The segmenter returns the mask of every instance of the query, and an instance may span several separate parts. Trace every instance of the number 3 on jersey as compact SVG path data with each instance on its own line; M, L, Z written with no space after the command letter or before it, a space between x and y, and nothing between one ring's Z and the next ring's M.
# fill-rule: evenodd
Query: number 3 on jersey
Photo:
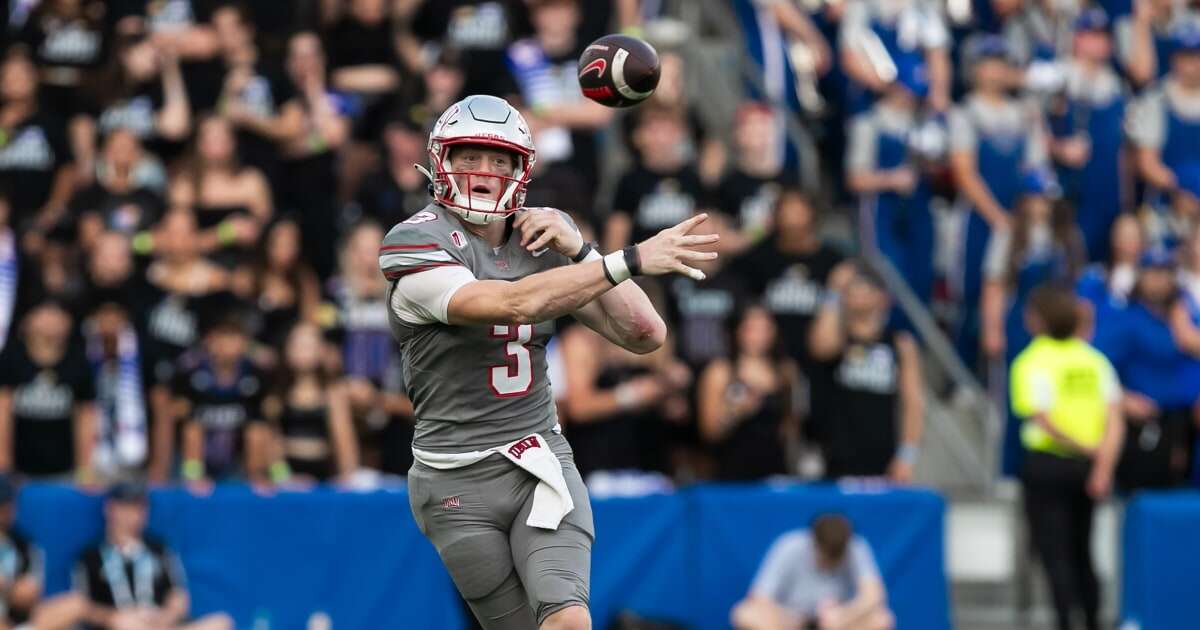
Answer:
M489 373L489 385L493 393L500 398L505 398L523 396L530 391L533 379L532 361L529 349L525 344L531 342L533 325L523 324L518 326L494 325L490 337L506 339L505 350L507 361L505 365L491 366Z

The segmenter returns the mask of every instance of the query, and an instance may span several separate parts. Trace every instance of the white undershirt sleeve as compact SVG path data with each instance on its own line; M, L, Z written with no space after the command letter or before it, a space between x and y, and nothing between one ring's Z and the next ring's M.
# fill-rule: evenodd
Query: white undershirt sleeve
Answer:
M397 280L395 289L392 294L390 307L395 315L404 322L415 325L421 325L438 323L449 324L447 310L449 301L457 290L476 279L471 271L461 265L455 265L434 268L404 276Z

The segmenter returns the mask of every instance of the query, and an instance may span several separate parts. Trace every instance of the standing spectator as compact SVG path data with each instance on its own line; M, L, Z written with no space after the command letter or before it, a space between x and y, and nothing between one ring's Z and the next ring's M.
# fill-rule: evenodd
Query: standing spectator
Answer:
M979 352L979 302L982 289L983 262L992 230L1007 228L1019 193L1022 173L1041 166L1046 161L1046 149L1040 114L1032 107L1009 96L1015 74L1006 42L998 36L984 35L970 42L964 55L969 75L973 80L972 90L963 104L953 110L949 119L951 143L951 168L963 201L970 209L965 219L958 272L957 293L961 301L956 342L960 354L970 369L976 369Z
M345 3L346 9L328 30L324 37L329 57L330 83L335 90L355 96L362 101L360 108L362 116L357 122L355 138L364 141L373 140L381 129L382 114L388 103L384 97L398 89L402 81L393 37L390 4L387 0L350 0Z
M1099 630L1100 593L1091 558L1091 537L1094 502L1103 499L1110 491L1123 436L1123 423L1119 406L1120 386L1112 366L1097 350L1074 336L1078 328L1078 309L1068 285L1047 282L1031 292L1027 314L1036 338L1013 362L1011 395L1013 411L1022 419L1021 440L1027 450L1022 473L1026 517L1035 550L1049 578L1059 630L1071 630L1076 613L1080 611L1088 630Z
M1070 54L1072 26L1080 11L1080 2L1054 2L1050 0L1034 0L1022 4L1018 12L1005 21L1003 35L1009 44L1013 61L1019 65L1028 67L1035 74L1040 64L1050 64Z
M851 122L847 155L847 188L859 196L859 226L863 247L880 252L902 274L917 297L926 303L931 301L933 292L934 224L930 209L931 189L917 152L911 143L919 122L920 105L929 91L926 66L920 61L920 65L900 64L897 77L885 90L883 97L874 107Z
M463 52L462 66L465 71L465 94L504 94L502 87L506 84L505 49L513 41L530 33L528 8L523 0L417 0L415 9L410 15L411 35L424 42L433 42Z
M95 380L97 416L93 463L98 475L104 479L114 479L137 473L143 473L148 462L150 413L146 394L149 375L136 330L132 324L121 292L100 292L92 297L94 305L82 328L85 350Z
M82 112L84 79L88 73L96 72L106 62L112 40L107 3L100 0L47 0L38 4L25 23L20 38L28 47L40 71L41 93L48 108L65 121Z
M784 354L777 327L768 310L757 304L744 307L733 320L732 332L733 348L729 359L719 358L710 363L701 374L697 398L700 431L715 453L718 480L756 480L775 475L785 475L791 472L788 457L797 441L799 419L796 413L799 404L801 376L797 365Z
M22 242L23 248L36 247L62 216L75 185L75 172L64 123L39 106L36 69L29 58L21 54L9 54L0 64L0 125L5 131L5 142L0 149L0 187L9 193L10 223L20 235L33 230Z
M869 544L852 531L849 521L843 515L825 514L815 518L808 529L785 533L775 540L762 562L747 597L736 605L731 614L731 625L740 630L777 630L781 628L814 628L818 630L891 630L894 626L894 619L887 605L887 594Z
M262 320L258 340L271 347L279 347L290 327L298 321L316 322L321 299L319 282L311 266L303 259L302 238L298 224L290 218L283 218L272 224L264 233L259 243L257 259L252 269L253 290L250 295Z
M881 279L862 267L842 267L829 281L830 292L810 329L810 351L826 372L819 382L832 384L826 404L814 411L827 416L821 419L827 478L834 479L847 476L886 476L898 483L912 482L924 424L924 386L922 381L919 350L910 334L888 329L889 299Z
M1076 292L1082 299L1085 310L1085 329L1092 332L1084 337L1097 338L1104 336L1106 327L1116 319L1113 313L1118 313L1126 307L1135 284L1144 244L1141 226L1135 215L1128 213L1118 216L1112 225L1109 254L1106 260L1091 265L1084 270L1076 283Z
M928 68L928 92L917 97L927 101L932 110L945 112L950 104L950 65L948 52L950 37L940 7L923 0L902 0L898 2L867 0L848 4L842 17L839 36L841 66L849 80L847 104L849 114L857 114L869 109L876 97L884 95L891 86L894 72L903 66Z
M182 455L181 478L200 489L211 480L225 480L239 477L260 483L266 480L270 449L270 431L262 421L262 401L268 383L247 354L248 344L244 320L234 312L213 313L206 325L202 347L180 358L173 389L182 418Z
M1122 167L1123 137L1121 125L1125 115L1125 96L1121 79L1111 68L1112 46L1108 32L1108 19L1102 9L1087 9L1075 21L1072 53L1064 65L1065 83L1062 92L1050 99L1049 118L1051 151L1063 181L1064 195L1076 208L1076 221L1082 231L1089 262L1107 259L1110 228L1132 192L1127 169Z
M278 200L278 206L298 215L304 238L304 251L321 278L328 278L335 266L334 240L331 235L336 234L336 199L337 183L335 165L335 151L349 138L350 124L345 99L327 89L325 57L320 39L311 31L302 31L293 35L288 42L286 65L287 74L304 110L303 132L282 142L280 146L283 160L283 179L287 182L285 198Z
M319 329L314 323L300 322L291 326L283 344L282 360L268 394L263 403L263 416L272 424L278 438L280 455L292 476L308 480L325 481L335 477L346 479L358 468L358 446L355 438L349 404L344 385L329 372L322 360L323 342Z
M91 630L117 630L149 628L168 630L233 630L233 620L221 613L210 614L193 621L188 620L190 601L183 567L176 554L162 543L144 535L149 510L145 485L136 481L122 481L111 487L104 502L104 538L100 543L84 551L77 563L74 573L74 589L88 600L85 622Z
M586 43L577 40L582 13L578 0L533 0L528 3L534 31L533 37L516 41L507 48L506 58L508 69L538 150L537 163L553 168L565 168L583 179L586 196L591 197L596 189L599 170L596 132L613 121L613 110L583 97L578 82L578 57Z
M1136 151L1136 161L1140 175L1153 190L1164 197L1165 217L1145 216L1148 242L1168 248L1187 238L1200 213L1200 130L1200 25L1188 25L1175 29L1171 56L1171 69L1158 86L1144 94L1126 116L1127 131Z
M795 172L783 170L782 153L775 145L779 139L774 135L775 115L768 105L756 102L747 102L740 105L736 114L733 133L735 149L733 164L713 189L713 205L734 220L747 244L755 244L769 235L773 229L772 216L774 207L784 186L798 186L799 182Z
M1186 354L1172 334L1169 315L1178 298L1172 256L1160 250L1150 249L1142 255L1141 266L1130 304L1096 341L1096 345L1113 364L1124 388L1122 410L1128 422L1128 437L1118 470L1118 482L1124 489L1133 490L1146 487L1170 487L1186 479L1193 432L1192 410L1200 390L1200 370L1195 369L1196 360Z
M187 165L171 182L169 196L172 207L192 208L199 230L197 235L200 251L208 253L224 266L231 267L238 254L244 254L254 247L265 224L270 220L273 210L270 187L262 173L255 168L241 165L237 159L236 140L233 128L227 120L217 117L208 117L198 122L194 149Z
M1124 73L1136 89L1144 88L1167 75L1174 47L1173 34L1175 30L1196 20L1197 16L1187 4L1168 0L1133 0L1133 13L1117 17L1114 24L1117 58Z
M0 443L6 446L0 453L0 471L14 471L30 477L67 477L74 474L79 481L88 482L92 477L96 414L94 403L96 396L94 379L85 357L72 342L72 318L64 308L55 302L43 302L30 310L24 319L20 337L7 346L0 364Z
M633 143L638 156L637 163L618 180L612 211L607 220L604 237L606 251L617 251L628 244L640 242L692 215L702 197L703 189L691 155L681 150L687 129L680 112L668 109L643 108L638 111L633 136Z
M354 199L342 212L341 223L346 227L364 219L369 219L388 229L424 208L429 203L428 179L413 166L427 161L425 132L423 124L408 111L398 111L393 114L384 127L383 136L383 163L374 171L365 177Z
M198 111L211 109L215 104L219 87L220 63L215 61L218 45L210 21L216 0L126 0L112 3L118 34L146 33L154 47L183 61L182 70L191 106Z
M111 230L131 237L146 230L159 221L166 208L162 194L166 175L160 162L153 156L146 153L136 135L127 129L116 129L106 136L96 167L95 178L92 184L76 193L69 203L71 220L77 224L79 247L90 249L102 231Z

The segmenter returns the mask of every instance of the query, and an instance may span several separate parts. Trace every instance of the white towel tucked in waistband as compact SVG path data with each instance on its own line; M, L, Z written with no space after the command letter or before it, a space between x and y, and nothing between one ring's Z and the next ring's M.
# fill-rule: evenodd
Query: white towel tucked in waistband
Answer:
M414 458L421 463L434 469L445 470L465 467L478 462L495 453L499 453L521 468L538 478L539 482L535 489L532 507L526 522L528 526L552 530L556 530L563 518L575 508L562 471L561 463L540 434L534 433L499 447L485 450L462 453L434 453L413 448Z

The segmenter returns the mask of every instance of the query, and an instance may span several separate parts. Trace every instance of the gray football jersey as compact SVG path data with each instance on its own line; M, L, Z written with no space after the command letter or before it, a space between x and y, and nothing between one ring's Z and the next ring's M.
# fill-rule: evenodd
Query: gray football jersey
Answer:
M554 321L525 325L456 326L441 324L414 325L400 320L390 307L388 313L393 333L400 345L408 395L414 404L417 421L413 447L436 452L462 452L495 447L534 432L548 431L558 422L548 379L545 346L554 330ZM536 256L522 247L516 235L496 249L464 228L456 216L439 206L431 205L390 229L380 248L380 267L392 285L388 295L388 305L398 278L439 266L460 265L470 270L477 279L517 280L528 275L571 263L567 258L549 249Z

